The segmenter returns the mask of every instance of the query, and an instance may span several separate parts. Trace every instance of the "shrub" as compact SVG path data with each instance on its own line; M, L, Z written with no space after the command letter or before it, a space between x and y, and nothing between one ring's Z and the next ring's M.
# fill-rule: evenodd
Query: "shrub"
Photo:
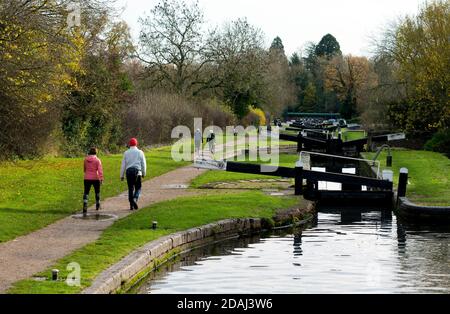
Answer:
M254 126L265 126L266 124L266 119L265 114L261 109L254 107L249 107L249 111L247 115L242 119L242 123L245 126L253 125Z
M179 125L184 125L189 127L193 133L194 117L201 117L203 120L203 127L210 125L215 125L221 127L234 124L234 116L229 109L213 100L200 100L196 101L190 100L182 96L159 91L144 90L137 93L134 103L130 105L125 114L122 125L123 132L123 143L126 143L127 139L131 137L137 137L143 145L155 144L172 142L171 133L173 128Z
M424 147L426 150L438 152L443 153L450 157L450 128L448 128L439 131L433 135L433 137L428 141L426 143Z

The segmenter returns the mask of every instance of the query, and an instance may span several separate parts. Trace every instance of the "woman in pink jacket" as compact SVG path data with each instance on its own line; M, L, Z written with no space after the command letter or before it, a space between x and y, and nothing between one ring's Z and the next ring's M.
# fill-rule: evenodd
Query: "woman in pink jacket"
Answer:
M94 186L96 202L96 210L100 210L100 186L103 181L103 172L101 160L97 156L97 149L94 147L92 147L89 152L88 156L84 159L84 186L83 209L83 215L87 215L88 200L91 186Z

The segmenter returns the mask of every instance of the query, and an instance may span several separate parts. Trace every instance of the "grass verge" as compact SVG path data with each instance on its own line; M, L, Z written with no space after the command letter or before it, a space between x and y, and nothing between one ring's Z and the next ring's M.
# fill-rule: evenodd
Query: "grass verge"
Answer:
M220 194L178 198L178 199L159 203L143 209L116 222L101 235L100 239L80 249L58 261L54 266L35 276L48 278L43 281L29 279L17 282L7 293L44 293L49 294L78 293L90 285L95 278L104 270L115 263L135 249L150 241L157 239L168 234L228 218L239 218L254 217L271 218L277 209L293 207L298 203L298 199L291 197L272 197L259 192L246 192L242 193L231 192ZM60 270L61 279L68 275L66 268L70 262L77 262L81 267L81 287L70 287L63 281L50 282L51 274L51 269L56 268ZM152 231L151 224L154 220L158 221L158 229Z
M408 168L409 172L409 183L407 189L407 197L414 203L425 205L450 206L450 159L439 153L426 151L408 150L393 150L392 153L393 158L394 184L398 184L399 169L403 167ZM382 169L388 169L386 166L386 152L383 152L378 158L381 162ZM365 157L371 159L375 153L362 153Z
M0 164L0 243L42 228L68 215L80 210L82 205L83 183L83 158L46 158L41 160L33 160L4 163ZM105 180L101 191L102 199L116 195L126 190L126 182L121 182L119 176L122 155L99 156L102 160L105 176ZM172 160L170 146L150 150L146 155L148 166L148 175L145 179L154 178L188 163L179 163ZM91 204L94 198L93 190L91 191Z

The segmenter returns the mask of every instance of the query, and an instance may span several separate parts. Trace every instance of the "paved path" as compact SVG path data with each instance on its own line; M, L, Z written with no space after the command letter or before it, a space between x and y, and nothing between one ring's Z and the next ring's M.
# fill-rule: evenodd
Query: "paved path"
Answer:
M103 221L74 219L71 215L44 228L13 240L0 244L0 293L5 293L14 282L28 278L50 267L59 259L84 246L98 239L104 230L113 224L114 220ZM173 185L189 185L190 181L206 171L189 166L174 170L158 177L143 182L142 193L139 204L142 208L154 203L174 199L181 196L194 195L196 191L191 191L184 189L174 188ZM126 192L114 197L108 198L102 202L101 214L112 214L122 218L133 212L129 210L128 193ZM205 152L203 156L207 159L210 154ZM229 152L227 156L232 156L234 152ZM95 211L92 206L89 211Z

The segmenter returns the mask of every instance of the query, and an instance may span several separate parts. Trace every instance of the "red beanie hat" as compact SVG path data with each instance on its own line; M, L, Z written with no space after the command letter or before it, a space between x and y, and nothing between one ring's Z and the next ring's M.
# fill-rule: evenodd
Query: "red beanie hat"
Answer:
M138 144L138 142L136 138L131 138L129 142L129 146L131 147L133 146L137 146Z

